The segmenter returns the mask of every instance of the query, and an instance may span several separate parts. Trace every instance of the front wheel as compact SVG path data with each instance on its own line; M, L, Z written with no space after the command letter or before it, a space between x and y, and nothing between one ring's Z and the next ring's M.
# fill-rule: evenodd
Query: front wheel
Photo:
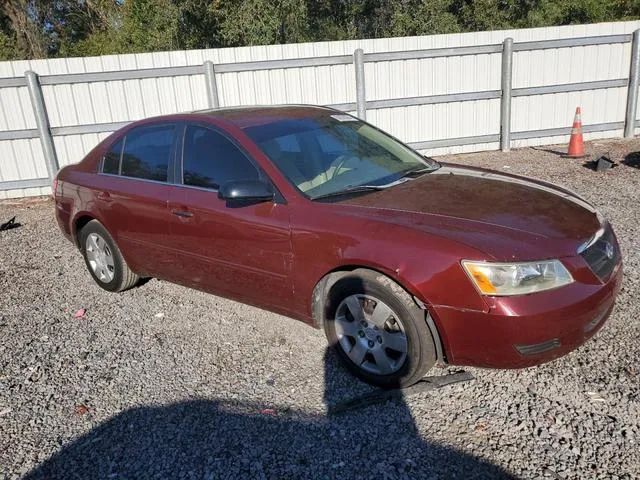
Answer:
M436 362L434 341L424 318L424 312L417 307L409 295L390 279L374 272L363 271L345 276L336 282L330 289L326 304L324 328L327 338L347 368L357 376L369 383L386 388L404 387L417 383Z

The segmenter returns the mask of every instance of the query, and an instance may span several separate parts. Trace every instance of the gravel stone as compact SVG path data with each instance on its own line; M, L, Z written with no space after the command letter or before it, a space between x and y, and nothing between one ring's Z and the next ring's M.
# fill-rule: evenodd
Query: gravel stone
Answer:
M468 478L640 478L640 301L640 170L622 164L603 174L583 167L584 160L562 158L553 152L562 147L542 147L501 152L489 152L447 157L442 160L492 168L564 184L596 205L613 224L624 252L625 277L616 307L607 325L590 341L565 357L542 366L513 371L469 369L476 379L330 416L328 407L374 391L345 372L327 349L323 333L291 319L155 279L122 294L111 294L95 286L77 250L58 231L50 198L0 202L0 222L16 215L21 227L0 233L0 478L92 479L157 478L219 479L374 478L403 479ZM589 154L607 154L615 161L640 157L640 140L588 143ZM460 368L442 367L433 374L453 372Z

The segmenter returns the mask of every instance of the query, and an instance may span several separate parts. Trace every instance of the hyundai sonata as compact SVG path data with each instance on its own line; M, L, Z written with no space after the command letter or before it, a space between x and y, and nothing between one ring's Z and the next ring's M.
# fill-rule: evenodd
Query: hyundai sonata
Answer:
M509 174L437 162L424 157L372 125L330 108L307 106L282 106L223 109L159 117L131 123L101 142L80 163L62 168L53 184L57 219L64 234L78 247L95 282L104 289L117 292L133 287L142 277L156 277L277 312L321 328L345 365L363 380L384 387L411 385L420 379L437 362L499 368L525 367L552 360L576 348L597 332L612 311L622 274L620 250L611 226L587 201L562 187Z

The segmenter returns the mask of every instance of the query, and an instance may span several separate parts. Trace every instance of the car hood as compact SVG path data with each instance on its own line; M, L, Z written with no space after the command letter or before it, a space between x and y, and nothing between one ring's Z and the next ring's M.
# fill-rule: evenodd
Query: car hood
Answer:
M372 215L386 221L422 230L459 241L484 252L495 259L541 259L575 255L578 245L591 237L601 225L594 207L574 193L552 184L489 170L445 164L437 170L391 188L338 202L344 206L356 207L359 214Z

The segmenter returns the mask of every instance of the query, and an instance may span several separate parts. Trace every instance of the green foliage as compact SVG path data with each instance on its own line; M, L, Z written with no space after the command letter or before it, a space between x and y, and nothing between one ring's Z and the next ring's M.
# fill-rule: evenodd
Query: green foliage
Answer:
M15 36L10 27L10 20L0 7L0 60L11 60L17 57L15 46L16 41Z
M608 2L597 0L555 1L543 0L527 13L527 26L544 26L550 24L571 24L586 23L605 22L618 17L618 14L613 14L614 11L618 9L618 2Z
M14 45L15 45L15 39L11 37L11 36L4 32L0 32L0 60L12 60L17 58Z
M171 0L136 0L124 2L122 27L120 32L120 47L123 52L130 52L171 50L179 48L178 37L179 10Z
M538 27L557 25L582 24L632 19L640 17L640 2L636 0L458 0L458 4L454 8L463 31L479 31L515 28Z
M251 1L230 1L222 5L224 19L221 24L221 36L225 45L230 46L252 45L302 42L311 40L308 30L307 4L298 0L253 0Z
M82 56L120 53L235 46L419 35L625 20L640 18L640 0L313 0L1 0L0 5L0 59Z
M454 12L455 6L453 0L420 0L402 3L394 10L389 22L384 31L384 36L404 36L427 35L438 33L457 33L462 31L458 18Z
M214 48L223 45L220 30L220 24L222 20L222 12L217 1L205 0L184 0L178 3L179 20L178 21L178 40L180 44L180 48L188 49L199 48Z

